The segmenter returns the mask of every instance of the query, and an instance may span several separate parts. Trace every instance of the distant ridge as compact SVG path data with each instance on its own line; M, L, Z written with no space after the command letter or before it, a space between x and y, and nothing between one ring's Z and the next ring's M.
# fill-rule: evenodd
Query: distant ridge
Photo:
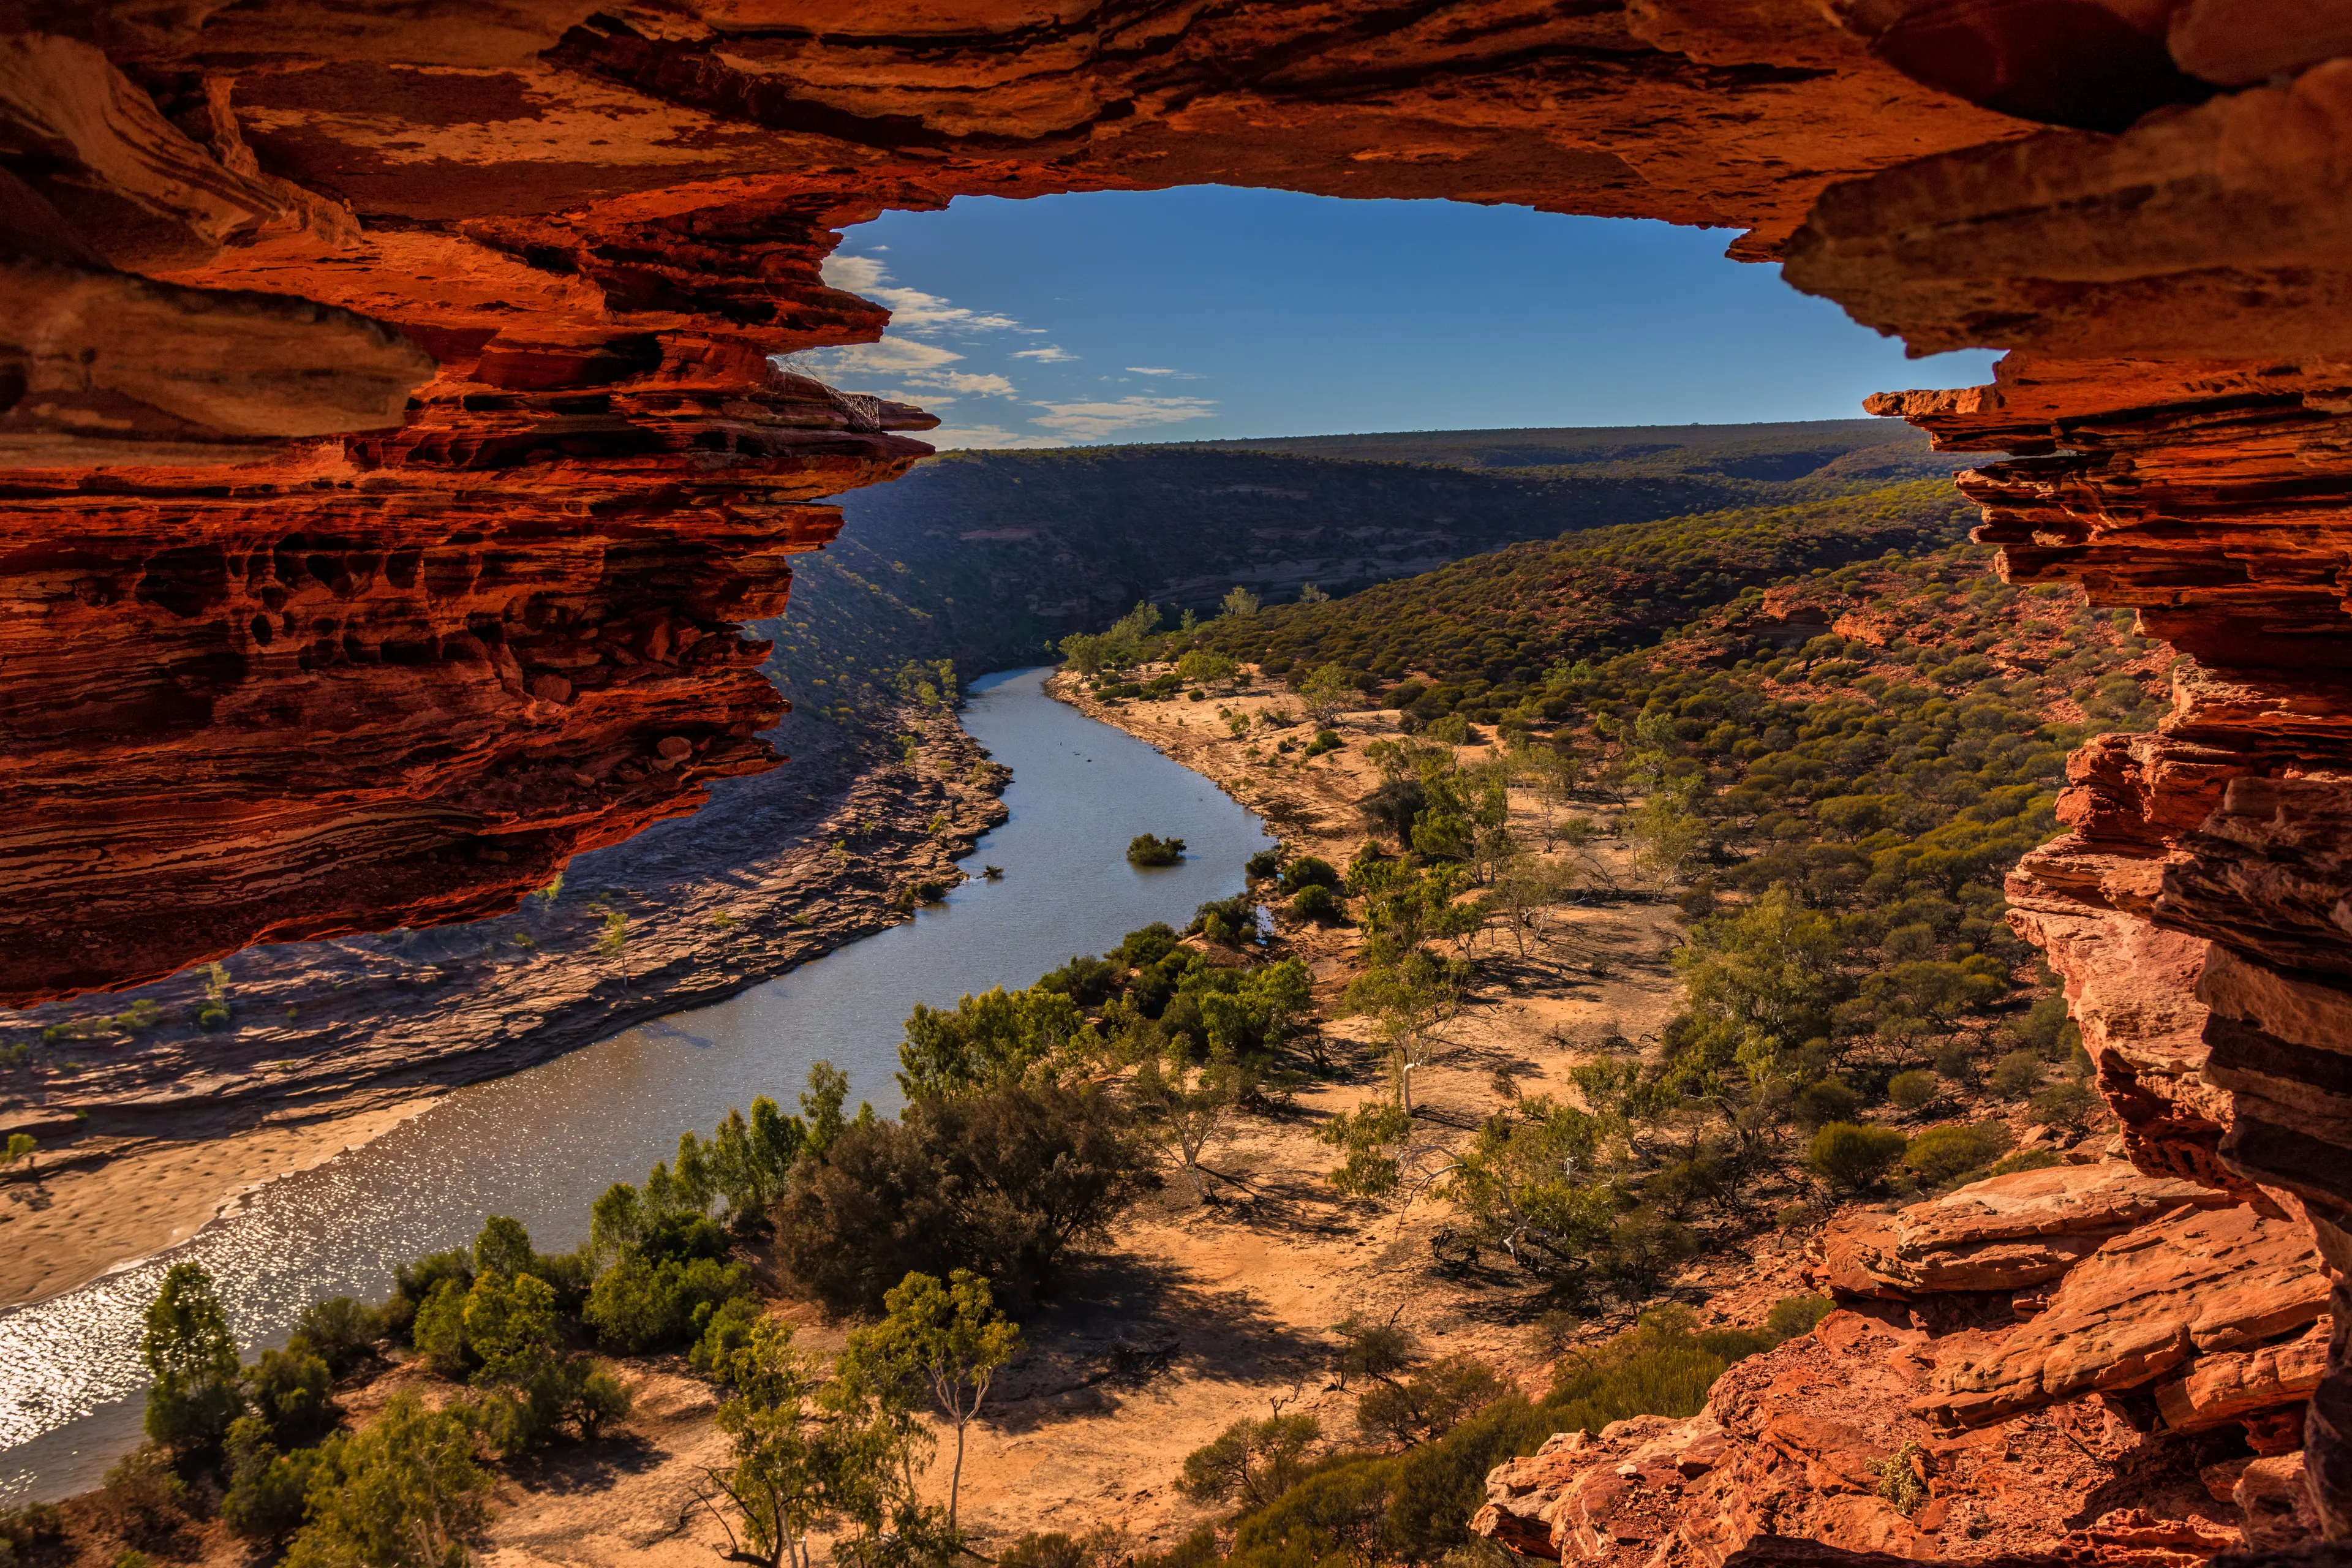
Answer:
M1358 463L1432 463L1453 468L1595 471L1626 478L1648 474L1712 474L1728 479L1785 480L1817 475L1825 479L1895 479L1963 467L1930 452L1926 434L1895 419L1795 419L1757 425L1621 425L1494 430L1402 430L1355 436L1297 436L1181 443L1199 450L1276 453Z

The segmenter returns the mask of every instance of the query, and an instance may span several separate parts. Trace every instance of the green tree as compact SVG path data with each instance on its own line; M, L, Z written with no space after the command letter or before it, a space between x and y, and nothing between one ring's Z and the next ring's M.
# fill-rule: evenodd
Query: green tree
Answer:
M629 977L625 956L626 944L628 941L628 921L621 910L607 908L602 910L602 926L594 944L595 951L599 956L616 961L619 964L625 990L628 986Z
M1179 1482L1180 1489L1198 1503L1236 1500L1247 1510L1266 1506L1307 1475L1310 1452L1322 1435L1314 1417L1301 1414L1284 1415L1277 1411L1265 1419L1235 1421L1210 1443L1186 1456Z
M812 1559L807 1533L831 1512L837 1457L813 1398L817 1384L815 1370L793 1343L793 1325L763 1315L751 1324L740 1346L726 1361L721 1380L735 1391L719 1408L717 1425L729 1442L730 1463L707 1472L729 1507L706 1495L702 1501L730 1535L729 1560L776 1568L808 1568Z
M1223 615L1234 620L1244 619L1255 615L1260 607L1259 597L1242 586L1236 585L1222 597L1220 605Z
M1325 1123L1318 1136L1343 1152L1345 1163L1327 1177L1341 1192L1357 1197L1380 1198L1396 1191L1402 1180L1403 1165L1401 1147L1411 1135L1412 1120L1408 1112L1392 1100L1381 1100L1360 1105L1354 1111L1340 1113Z
M1416 948L1391 963L1375 964L1352 981L1340 1000L1344 1013L1370 1016L1377 1035L1387 1048L1399 1107L1410 1117L1414 1106L1412 1074L1431 1064L1442 1041L1440 1030L1459 1010L1465 980L1460 967Z
M1845 1122L1832 1122L1816 1132L1808 1149L1808 1164L1816 1173L1841 1190L1857 1193L1873 1191L1883 1184L1889 1171L1904 1157L1907 1140L1891 1129Z
M172 1266L146 1313L141 1356L152 1381L145 1413L145 1429L152 1441L183 1451L210 1449L224 1438L231 1423L243 1413L238 1352L212 1278L201 1265L186 1261Z
M885 1296L886 1318L872 1331L869 1353L877 1363L906 1368L919 1376L955 1432L949 1490L948 1526L956 1529L967 1428L982 1406L996 1371L1021 1353L1024 1347L1020 1329L994 1308L988 1279L960 1268L944 1283L933 1276L912 1272Z
M29 1133L15 1132L8 1136L4 1155L0 1155L0 1166L14 1167L21 1163L29 1176L34 1171L33 1159L38 1144Z
M1635 846L1635 865L1653 877L1660 887L1669 887L1680 881L1706 839L1706 823L1693 809L1693 789L1661 783L1624 820L1625 831ZM1695 775L1686 784L1694 787L1700 782Z
M375 1420L355 1434L339 1435L321 1447L307 1493L309 1522L295 1538L285 1560L289 1568L462 1568L473 1560L469 1548L486 1524L492 1479L476 1458L476 1434L462 1410L429 1411L414 1393L395 1394Z
M1197 1067L1177 1052L1166 1065L1150 1057L1139 1064L1130 1083L1129 1097L1146 1136L1175 1158L1199 1202L1210 1196L1199 1162L1208 1144L1229 1121L1252 1079L1227 1051L1218 1052Z
M995 988L979 996L964 995L953 1010L933 1008L919 1002L906 1023L898 1082L908 1098L955 1093L1017 1080L1031 1064L1051 1058L1069 1045L1086 1025L1083 1014L1067 994L1034 986L1015 993Z
M1364 701L1363 694L1350 677L1337 664L1328 663L1318 666L1297 687L1297 694L1309 718L1319 728L1330 724L1339 714Z

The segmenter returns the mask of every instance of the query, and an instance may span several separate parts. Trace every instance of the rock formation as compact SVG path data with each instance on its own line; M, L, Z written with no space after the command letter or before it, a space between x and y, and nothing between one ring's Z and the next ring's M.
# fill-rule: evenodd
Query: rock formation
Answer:
M1833 1312L1811 1333L1731 1368L1694 1418L1635 1417L1597 1434L1566 1433L1493 1472L1475 1528L1524 1553L1580 1565L1748 1562L1780 1537L1912 1560L2098 1563L2115 1568L2181 1568L2230 1547L2291 1545L2314 1534L2311 1501L2300 1468L2301 1413L2323 1373L2328 1291L2305 1226L2175 1177L2151 1177L2119 1160L2011 1173L1889 1214L1852 1215L1823 1237L1818 1274L1850 1310Z
M694 805L698 780L773 763L756 734L776 709L734 624L769 611L835 520L819 498L900 472L927 418L782 374L767 355L876 336L883 313L819 280L837 225L953 197L1226 182L1363 196L1443 196L1739 227L1734 250L1926 351L1977 342L2012 350L1991 387L1880 399L1953 448L2011 454L1963 479L2015 578L2075 582L2195 658L2162 732L2077 756L2063 838L2019 868L2018 919L2062 972L2139 1168L2308 1218L2332 1267L2352 1266L2352 627L2344 603L2352 417L2352 58L2341 4L2195 0L1463 0L1014 5L995 0L677 0L602 11L586 0L11 0L0 18L0 1003L135 982L257 939L467 918L508 905L573 852ZM2315 1500L2330 1531L2352 1533L2352 1384L2341 1327L2310 1419Z

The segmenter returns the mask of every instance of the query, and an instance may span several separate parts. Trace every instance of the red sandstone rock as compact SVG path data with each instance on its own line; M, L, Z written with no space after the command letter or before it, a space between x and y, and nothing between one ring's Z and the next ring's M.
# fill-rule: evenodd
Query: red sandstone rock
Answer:
M0 294L24 329L1 347L0 630L0 1004L131 981L257 938L468 917L509 902L572 852L692 805L695 779L769 763L751 734L772 710L732 623L779 603L788 553L823 536L822 495L889 477L920 450L883 434L919 416L774 384L762 355L878 334L883 313L821 283L833 227L954 197L1223 182L1363 195L1455 198L1746 227L1737 255L1788 257L1788 277L1918 348L2016 345L1991 387L1881 401L1957 447L2016 454L1964 479L2013 579L2076 583L2202 661L2165 734L2086 753L2063 809L2075 837L2037 855L2012 885L2021 929L2049 945L2142 1168L2244 1190L2249 1177L2300 1194L2326 1243L2352 1262L2345 1051L2271 1025L2273 994L2352 976L2342 799L2352 786L2352 624L2344 599L2352 392L2352 60L2334 10L2273 0L2021 5L2010 0L1652 0L1566 7L1531 0L1024 9L984 0L689 0L655 13L554 0L26 1L0 42ZM2352 1532L2352 1389L2341 1375L2315 1400L2315 1506ZM2205 942L2278 978L2205 1016L2191 987ZM290 452L289 440L375 428L401 412L399 432ZM2038 130L1979 105L2121 132Z
M1937 1341L1885 1319L1841 1310L1803 1338L1735 1365L1718 1381L1704 1413L1683 1422L1647 1416L1613 1424L1601 1433L1555 1436L1536 1454L1496 1468L1472 1529L1527 1554L1596 1568L1683 1563L1848 1562L1847 1553L1886 1553L1881 1561L2057 1562L2184 1568L2238 1539L2233 1510L2216 1505L2194 1470L2152 1464L2137 1434L2083 1408L2034 1411L1987 1432L1941 1436L1908 1408L1926 1388ZM1878 1493L1880 1468L1909 1446L1927 1496L1908 1517ZM2070 1531L2065 1521L2096 1500L2100 1513L2087 1528Z
M2162 1380L2196 1381L2207 1357L2258 1349L2275 1340L2303 1334L2326 1310L2327 1284L2303 1225L2242 1207L2180 1212L2114 1238L2066 1274L2041 1312L1979 1351L1963 1347L1946 1355L1921 1410L1948 1428L1983 1426L2057 1402L2135 1388ZM2245 1363L2214 1370L2215 1397L2235 1370L2251 1374L2237 1385L2250 1392L2260 1385ZM2175 1394L2176 1407L2189 1410L2199 1425L2210 1424L2185 1391ZM2281 1379L2282 1402L2300 1399Z
M2183 1432L2218 1426L2281 1406L2301 1406L2317 1387L2325 1371L2330 1320L2324 1315L2299 1337L2252 1350L2200 1357L2185 1376L2158 1383L2152 1391L2168 1429Z
M1982 1181L1888 1215L1858 1213L1833 1223L1825 1237L1822 1282L1844 1295L1903 1297L1910 1294L1957 1291L2011 1291L2057 1279L2111 1238L2178 1208L2229 1206L2230 1195L2182 1179L2147 1176L2127 1163L2114 1162L2016 1173Z

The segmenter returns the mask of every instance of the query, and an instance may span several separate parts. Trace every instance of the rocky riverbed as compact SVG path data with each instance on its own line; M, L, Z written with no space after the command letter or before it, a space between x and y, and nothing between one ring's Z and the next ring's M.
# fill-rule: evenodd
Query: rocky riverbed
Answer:
M444 1089L508 1074L656 1016L720 999L908 916L922 883L953 884L953 861L1004 816L999 795L1007 776L945 710L908 704L880 733L794 721L787 768L721 784L703 811L574 861L559 882L515 914L452 927L260 948L134 991L0 1016L0 1041L25 1059L0 1078L0 1131L30 1131L42 1150L0 1187L0 1247L23 1261L0 1286L0 1305L41 1299L194 1233L238 1191L324 1161L415 1114Z

